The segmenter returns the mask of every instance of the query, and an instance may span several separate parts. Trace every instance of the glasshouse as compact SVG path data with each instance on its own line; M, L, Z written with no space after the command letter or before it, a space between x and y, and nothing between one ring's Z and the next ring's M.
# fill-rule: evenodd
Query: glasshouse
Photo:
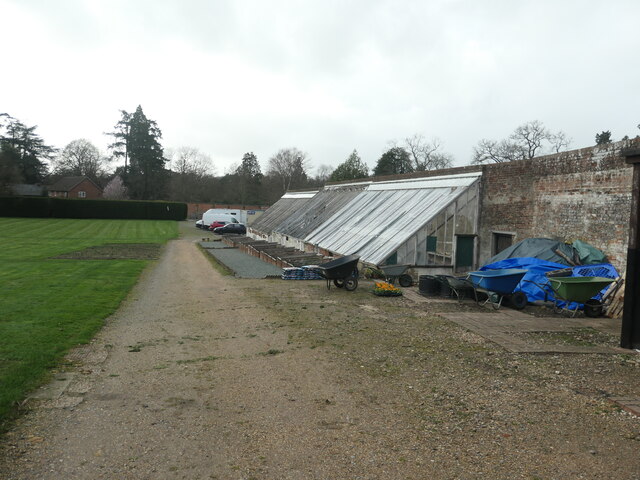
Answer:
M478 206L480 171L438 177L332 185L316 192L287 193L254 224L249 232L250 236L308 251L314 251L330 255L359 255L362 262L373 265L407 264L413 266L416 271L443 272L472 270L475 263L476 236L478 228Z

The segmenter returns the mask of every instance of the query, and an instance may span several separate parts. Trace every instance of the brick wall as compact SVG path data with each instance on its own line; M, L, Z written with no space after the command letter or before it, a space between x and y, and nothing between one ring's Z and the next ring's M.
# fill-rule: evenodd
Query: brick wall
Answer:
M72 188L68 193L68 198L76 199L81 198L88 199L97 199L102 197L102 190L99 188L92 182L86 179L77 185ZM79 193L80 192L85 192L85 196L80 198Z
M487 165L483 168L479 237L479 261L482 265L492 256L493 232L514 233L514 242L531 237L546 237L569 241L580 239L604 251L616 267L622 271L626 262L631 195L631 169L620 154L622 148L640 145L640 139L619 142L602 147L588 148L541 157L526 161Z

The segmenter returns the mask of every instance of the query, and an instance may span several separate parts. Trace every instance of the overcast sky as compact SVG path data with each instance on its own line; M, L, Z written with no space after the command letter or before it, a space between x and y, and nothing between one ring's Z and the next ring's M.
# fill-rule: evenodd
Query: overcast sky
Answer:
M137 105L163 130L163 147L193 146L211 157L220 175L249 151L256 153L264 171L269 158L281 148L296 147L308 153L313 168L323 164L337 167L355 148L370 168L388 147L388 142L417 133L442 140L443 150L454 155L456 166L469 164L473 146L482 138L503 139L524 121L539 120L552 130L562 130L573 138L572 149L593 145L596 133L610 129L614 139L640 134L640 32L640 1L456 0L405 1L401 0L289 0L0 0L0 20L2 27L2 72L0 76L0 109L29 125L35 125L46 142L60 148L76 138L86 138L106 152L107 136L120 117L119 110L134 111Z

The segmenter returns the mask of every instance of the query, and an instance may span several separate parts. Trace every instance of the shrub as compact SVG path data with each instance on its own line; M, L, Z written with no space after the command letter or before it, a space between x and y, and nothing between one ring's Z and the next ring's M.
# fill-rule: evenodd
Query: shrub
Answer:
M107 200L82 200L45 197L0 197L0 216L9 217L54 218L134 219L155 220L184 220L187 215L187 204L178 202L145 201Z

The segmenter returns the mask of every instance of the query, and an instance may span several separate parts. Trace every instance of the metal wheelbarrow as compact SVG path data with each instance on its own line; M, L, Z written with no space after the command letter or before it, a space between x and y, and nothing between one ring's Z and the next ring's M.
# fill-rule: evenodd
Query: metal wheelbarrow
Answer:
M405 273L411 265L385 265L377 268L382 271L386 281L391 284L394 284L397 278L399 283L402 287L409 287L413 285L413 280L411 276Z
M356 255L348 255L317 266L314 270L327 280L327 289L330 289L331 281L337 288L344 288L348 291L355 291L358 285L358 278L359 274L357 266L360 257Z
M449 275L437 275L436 278L445 288L444 293L448 288L451 297L455 296L459 302L466 298L473 291L475 296L475 285L466 277L457 277Z
M528 299L525 293L520 291L514 291L517 286L527 272L527 270L519 269L499 269L497 270L491 270L470 272L467 278L473 285L476 302L480 303L478 299L478 293L484 293L487 297L486 301L482 304L490 303L495 310L499 309L502 304L504 299L507 298L513 308L520 310L524 308L528 303Z

